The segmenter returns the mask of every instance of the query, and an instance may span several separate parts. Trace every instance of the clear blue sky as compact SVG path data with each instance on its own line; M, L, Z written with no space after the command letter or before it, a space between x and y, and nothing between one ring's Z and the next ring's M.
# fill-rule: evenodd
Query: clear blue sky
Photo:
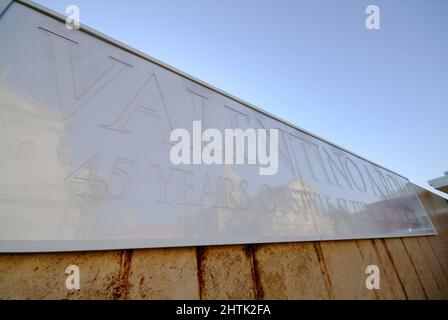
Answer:
M358 1L200 0L130 0L126 1L88 0L37 0L37 2L63 14L67 5L76 3L81 9L81 22L200 79L258 106L276 115L403 175L415 183L429 189L427 180L441 176L448 168L448 1ZM380 7L381 30L370 31L365 28L365 9L370 3Z

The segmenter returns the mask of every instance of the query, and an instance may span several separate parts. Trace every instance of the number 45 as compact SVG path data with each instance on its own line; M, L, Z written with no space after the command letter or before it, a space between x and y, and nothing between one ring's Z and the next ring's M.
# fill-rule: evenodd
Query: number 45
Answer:
M101 153L98 153L75 169L65 180L76 184L78 195L89 197L102 197L110 199L121 199L126 197L129 193L132 187L132 178L126 169L133 168L134 164L134 160L118 157L116 158L110 174L117 178L120 183L120 192L113 194L110 189L110 182L112 178L107 180L102 178L97 177Z

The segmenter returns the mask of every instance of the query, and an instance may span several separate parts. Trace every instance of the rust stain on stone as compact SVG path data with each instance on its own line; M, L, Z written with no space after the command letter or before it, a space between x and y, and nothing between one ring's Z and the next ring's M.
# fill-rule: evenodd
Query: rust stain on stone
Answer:
M359 244L358 240L355 240L356 245L360 253L361 257L363 261L364 262L365 262L365 258L363 254L362 250Z
M390 252L388 248L384 239L381 239L382 242L389 259L390 260L396 274L399 282L404 294L406 299L409 300L409 298L407 294L403 283L397 268ZM376 245L374 243L374 245L376 249ZM374 241L373 239L372 242Z
M423 283L417 270L411 256L410 255L408 250L402 238L400 238L401 241L405 249L407 256L408 256L412 266L419 281L426 299L428 299L428 296L424 287Z
M251 273L253 284L253 290L255 299L259 300L264 298L264 292L261 283L260 279L260 275L258 261L256 257L257 244L248 244L243 246L243 250L246 256L249 260L251 269Z
M329 295L331 299L335 299L334 298L332 290L332 285L330 277L326 266L325 261L320 243L316 242L313 243L321 271L321 275L322 274L325 280L325 284Z
M439 265L442 272L442 274L447 281L448 281L448 278L446 274L443 266L432 244L429 237L425 237L427 240L427 242L437 261L438 265Z
M118 279L113 288L112 296L114 300L126 300L130 290L131 285L129 282L129 277L131 272L132 260L132 256L133 250L123 250L123 251L120 257L120 267L118 277Z
M207 251L206 247L197 246L196 249L197 269L198 286L199 294L199 298L203 300L203 295L205 287L204 274L205 270L204 261L206 257L206 251Z
M435 274L434 273L432 268L429 268L432 276L437 287L440 292L444 292L443 291L439 284L439 281L437 281L437 278ZM416 241L418 245L425 256L425 251L420 242L419 238L416 238ZM427 256L426 259L428 259ZM436 258L438 261L437 257ZM442 274L443 276L443 273Z
M359 244L359 240L355 240L356 245L361 256L362 261L365 263L366 263L366 257L365 257L361 248ZM374 294L376 299L379 300L379 296L376 290L373 290L373 294Z
M371 243L378 258L381 268L382 268L382 260L378 249L374 240L372 239L370 239ZM389 289L391 290L393 296L395 296L395 290L393 285L389 285ZM385 272L383 273L382 273L387 280L387 283L391 283L391 282L386 272ZM401 281L399 280L401 288L405 295L406 297L406 294L402 285Z

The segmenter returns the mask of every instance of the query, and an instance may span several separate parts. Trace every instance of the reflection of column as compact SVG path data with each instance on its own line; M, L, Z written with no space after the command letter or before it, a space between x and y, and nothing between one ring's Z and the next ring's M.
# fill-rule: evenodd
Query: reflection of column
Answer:
M185 217L179 220L179 224L183 229L185 234L190 237L202 237L209 238L225 236L244 236L247 232L256 233L258 222L256 218L256 214L251 209L253 202L247 192L245 184L239 174L233 170L233 165L223 165L221 173L217 176L216 180L210 182L211 193L213 200L207 208L189 217Z
M297 231L304 235L315 235L321 233L319 229L318 215L317 208L308 205L304 197L305 194L312 194L313 190L311 186L304 181L295 178L289 183L288 188L290 193L293 200L295 212L297 212L296 217L296 223L299 226Z
M262 213L262 219L261 229L263 234L274 236L280 235L287 236L311 237L330 236L340 232L349 232L349 227L345 221L334 220L335 215L330 213L326 204L326 200L325 196L316 192L313 187L297 178L293 178L289 183L276 187L268 187L268 190L259 193L253 200L253 202L268 203L270 208L263 206L261 211Z
M224 165L224 170L220 177L225 178L217 185L216 192L217 195L222 195L224 200L223 204L227 207L220 207L217 212L218 218L218 232L224 232L230 223L235 224L239 224L238 217L234 215L232 217L232 212L231 208L235 206L243 201L241 192L239 187L241 183L242 179L233 169L232 165Z
M321 209L314 206L310 206L310 204L305 196L307 194L314 194L311 186L302 184L304 183L298 178L294 178L286 184L280 186L263 188L252 200L253 204L258 204L252 209L255 213L260 224L260 234L267 236L302 236L304 237L319 236L320 232L316 219L323 214L318 212Z
M52 113L42 106L26 97L7 85L4 77L0 79L0 230L1 240L27 240L72 239L78 223L80 209L72 198L72 193L68 185L64 184L64 178L68 175L69 169L68 152L63 140L65 128L64 122L60 119L58 114Z

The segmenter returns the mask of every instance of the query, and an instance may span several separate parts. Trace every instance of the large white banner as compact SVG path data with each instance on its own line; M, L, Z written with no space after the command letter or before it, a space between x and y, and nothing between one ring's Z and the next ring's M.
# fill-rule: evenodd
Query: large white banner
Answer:
M274 242L411 236L433 234L436 230L407 179L357 156L181 73L84 30L69 30L63 22L23 4L14 2L0 17L0 251L55 251Z

